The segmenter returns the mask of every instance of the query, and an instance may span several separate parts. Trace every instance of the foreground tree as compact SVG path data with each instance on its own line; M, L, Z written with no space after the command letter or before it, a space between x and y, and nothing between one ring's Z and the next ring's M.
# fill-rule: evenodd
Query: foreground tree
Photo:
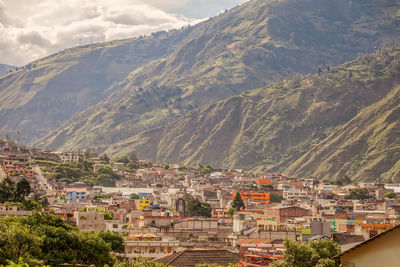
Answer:
M121 253L124 252L124 243L123 239L119 234L108 231L100 231L96 233L96 235L111 245L111 247L112 251Z
M285 240L284 243L285 252L284 257L284 261L280 262L276 262L271 265L274 267L335 267L340 266L337 262L331 259L334 256L341 252L340 245L336 243L331 239L322 239L320 240L316 240L305 243L299 243L295 241L289 240Z
M49 265L54 266L59 266L63 263L73 263L92 264L98 266L111 265L115 262L111 254L112 248L116 251L121 251L122 239L115 234L107 232L93 233L77 231L78 229L67 224L59 217L45 213L35 213L35 215L18 218L14 217L8 217L4 219L0 219L0 264L7 264L7 261L18 262L21 257L30 265L35 266Z

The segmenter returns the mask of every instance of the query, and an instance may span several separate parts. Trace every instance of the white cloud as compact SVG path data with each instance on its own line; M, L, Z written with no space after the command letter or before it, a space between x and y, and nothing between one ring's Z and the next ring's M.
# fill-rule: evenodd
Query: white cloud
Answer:
M86 43L128 38L161 30L180 27L196 23L201 20L187 17L183 15L186 11L191 12L201 5L204 10L204 6L212 2L208 0L83 0L0 0L0 63L15 65L22 65L39 58L66 48L75 46L81 43ZM226 5L226 0L221 0L221 6Z

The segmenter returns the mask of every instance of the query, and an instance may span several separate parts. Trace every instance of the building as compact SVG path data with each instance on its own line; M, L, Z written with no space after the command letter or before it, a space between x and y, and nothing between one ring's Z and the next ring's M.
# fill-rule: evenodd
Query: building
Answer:
M291 189L287 190L283 190L283 198L289 200L304 198L307 198L308 196L308 192L304 190L294 189Z
M146 208L150 208L150 200L144 199L137 199L139 200L135 200L136 207L140 210L142 210Z
M270 194L266 192L239 192L241 197L242 198L244 202L256 202L266 204L270 203ZM232 194L232 198L233 200L236 194L236 193L234 193Z
M249 239L242 240L236 243L236 250L240 252L238 253L243 259L241 264L245 266L269 266L273 262L277 260L282 260L284 248L283 247L282 240L277 240L262 238L253 238Z
M302 217L309 216L310 212L306 209L300 207L294 206L278 206L270 208L264 210L264 215L270 218L274 218L274 220L280 223L284 223L288 219L292 220L297 217Z
M12 205L14 204L8 205L4 204L0 204L0 218L4 218L8 216L13 216L17 217L22 216L28 216L32 215L32 211L28 211L20 210L19 205Z
M67 200L75 201L78 199L86 199L87 197L87 188L67 188L65 189L66 193L66 196Z
M75 153L60 153L59 156L63 162L75 162L75 163L79 162L80 156L79 154Z
M399 242L400 238L400 224L378 235L352 247L335 256L334 258L339 258L342 267L355 267L378 266L392 267L399 266L400 258L400 246Z
M180 252L172 253L154 260L155 262L159 262L167 265L183 267L194 267L198 264L206 263L220 265L225 266L231 263L236 264L240 262L240 256L235 253L225 249L187 249Z
M76 224L81 231L98 231L105 230L106 228L106 223L104 217L104 213L102 212L93 211L83 212L79 211L74 213L75 221L76 219Z
M123 256L131 258L132 257L137 257L139 256L149 258L157 258L168 254L180 247L180 241L164 241L159 237L148 234L142 234L133 237L129 237L129 239L125 241L125 252Z

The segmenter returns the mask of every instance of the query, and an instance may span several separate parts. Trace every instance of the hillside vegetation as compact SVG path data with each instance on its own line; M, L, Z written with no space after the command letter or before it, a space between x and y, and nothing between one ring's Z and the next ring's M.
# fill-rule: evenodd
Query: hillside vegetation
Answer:
M116 86L106 90L107 93L115 92L92 107L74 116L59 128L36 143L53 149L68 150L88 147L97 148L101 151L109 145L123 140L146 130L161 126L179 118L191 110L232 96L247 90L259 88L273 81L287 77L295 73L315 73L319 66L325 67L336 65L355 58L361 52L372 51L386 42L390 43L399 36L399 28L398 5L397 1L299 0L272 1L253 0L200 24L170 33L158 33L156 38L161 44L175 36L179 43L164 53L140 65L130 66L132 71ZM120 49L127 53L136 47L131 43L131 50ZM192 159L206 158L187 154ZM236 98L232 98L226 105L233 104ZM67 110L80 111L77 107ZM227 154L220 154L221 161ZM300 155L300 151L289 158ZM104 82L101 88L108 88Z
M113 145L106 152L110 154L126 153L132 151L141 156L164 162L183 162L189 164L200 162L222 167L239 168L268 171L288 171L288 174L298 177L314 177L322 179L337 179L344 175L363 180L380 178L390 180L399 179L399 146L400 139L399 114L400 51L395 49L380 50L376 53L339 66L323 70L318 74L303 76L296 75L290 79L274 83L262 89L251 91L199 109L170 124L139 134Z
M290 167L287 171L290 175L297 177L314 177L318 179L326 179L339 180L346 176L358 180L366 180L373 181L378 180L390 182L393 181L400 182L400 84L394 90L383 99L360 112L355 118L341 127L330 136L314 147L294 163Z

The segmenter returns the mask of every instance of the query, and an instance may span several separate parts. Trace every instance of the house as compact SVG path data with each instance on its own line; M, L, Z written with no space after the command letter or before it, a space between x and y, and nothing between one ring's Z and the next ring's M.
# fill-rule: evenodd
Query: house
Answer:
M161 237L147 233L143 234L139 234L128 236L124 243L125 245L125 252L121 256L130 258L131 257L136 257L140 256L148 258L155 258L159 257L164 256L180 247L180 242L178 241L164 240L163 241Z
M240 262L240 256L235 253L225 249L187 249L180 252L174 252L162 257L156 259L153 261L162 263L168 265L184 267L194 267L198 264L204 263L221 265L225 266L231 263L236 264Z
M375 236L350 248L335 256L334 258L339 259L342 267L358 267L379 266L392 267L399 266L400 258L400 224Z
M74 153L59 153L59 156L63 162L75 162L75 163L79 162L80 156L80 154Z
M283 190L283 198L289 200L304 198L307 198L309 195L307 191L306 190L298 189L290 189L286 190Z
M75 201L78 199L86 199L87 195L87 188L81 187L83 188L67 188L65 189L66 193L66 197L68 200Z
M306 209L300 207L294 206L274 206L276 207L269 208L264 210L264 215L268 216L269 217L275 218L276 221L280 223L284 223L286 219L293 219L297 217L304 217L309 215L309 211Z
M104 218L104 214L103 212L91 211L84 212L79 211L78 213L77 211L73 213L76 221L76 224L81 231L98 231L105 230L106 228L106 223Z
M19 205L12 204L10 205L4 204L0 204L0 218L4 218L8 216L13 216L17 217L22 216L28 216L32 215L32 211L25 211L20 209Z

